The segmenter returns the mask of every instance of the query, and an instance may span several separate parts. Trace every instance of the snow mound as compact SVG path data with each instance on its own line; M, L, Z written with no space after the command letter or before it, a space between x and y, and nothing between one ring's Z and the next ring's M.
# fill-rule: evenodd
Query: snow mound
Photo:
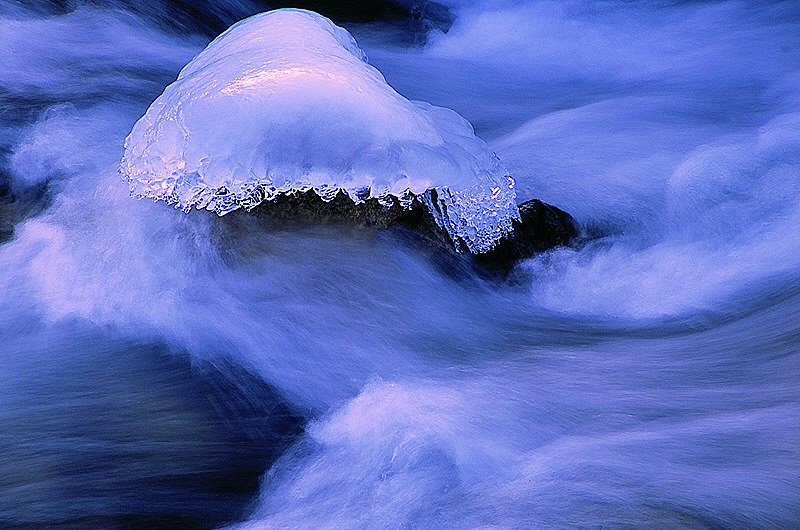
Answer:
M420 197L455 242L460 238L473 253L489 250L518 217L513 180L507 176L493 152L475 135L469 123L451 110L405 99L388 85L380 72L369 64L351 34L320 15L304 10L282 9L256 15L237 23L213 41L183 69L176 80L156 99L128 136L120 169L134 197L161 199L187 211L194 207L225 214L240 207L248 209L284 193L314 190L327 201L343 189L356 203L373 197L385 202L391 194L406 205L413 194Z

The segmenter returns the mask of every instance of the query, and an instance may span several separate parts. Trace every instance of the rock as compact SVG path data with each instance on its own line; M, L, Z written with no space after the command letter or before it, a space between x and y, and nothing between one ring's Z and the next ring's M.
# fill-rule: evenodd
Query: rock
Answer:
M506 275L517 262L554 247L567 245L577 237L579 231L576 221L566 212L535 199L525 202L519 206L520 220L513 223L512 231L501 239L492 249L486 252L470 252L465 243L456 237L455 241L441 228L428 208L428 204L437 204L435 189L424 192L435 196L422 200L414 195L405 207L393 196L390 203L373 198L356 203L342 190L331 201L325 201L312 190L281 195L271 201L260 204L250 212L273 226L285 226L339 224L358 227L384 229L393 226L402 226L414 232L430 247L469 256L477 266L492 274Z
M519 205L520 221L515 221L511 232L500 240L494 248L487 252L475 255L475 262L489 271L504 274L517 262L554 247L569 245L579 235L579 226L572 216L560 209L534 199Z
M403 225L448 255L475 256L475 263L492 272L508 271L516 261L551 246L566 243L575 232L570 216L536 201L518 209L514 182L490 147L476 135L470 123L453 111L403 97L371 66L352 35L313 11L281 9L253 16L232 26L196 56L136 123L127 138L120 171L134 197L161 200L183 210L204 209L223 216L242 208L275 225L340 223L375 228Z
M417 200L413 200L409 208L404 208L396 197L390 196L382 203L376 198L370 198L356 204L343 190L339 190L331 201L324 201L313 189L304 191L282 194L269 201L263 202L250 211L273 226L298 225L343 224L360 227L373 228L385 228L407 217L416 215L415 211L423 206Z

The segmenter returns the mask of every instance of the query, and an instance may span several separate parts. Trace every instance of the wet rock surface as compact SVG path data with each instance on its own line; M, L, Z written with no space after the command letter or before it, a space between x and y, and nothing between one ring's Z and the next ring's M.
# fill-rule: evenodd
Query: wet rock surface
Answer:
M514 223L512 232L501 239L495 247L488 252L475 256L476 263L490 271L500 273L507 273L514 263L554 247L568 245L579 235L579 226L572 216L560 209L533 198L519 206L521 220Z
M490 251L482 253L469 253L463 241L453 240L436 222L432 214L420 198L412 197L409 204L403 206L398 199L391 197L389 205L372 198L356 204L346 193L340 191L331 201L325 201L312 190L282 195L268 202L261 203L251 211L271 228L291 226L304 226L338 224L367 228L383 229L391 226L402 227L412 232L427 245L434 249L470 256L476 265L490 274L504 275L519 261L554 247L568 245L579 235L578 223L566 212L536 199L530 200L519 206L520 220L514 221L512 231L501 239ZM436 194L436 190L430 190L425 194Z
M396 198L388 197L392 204L382 204L375 198L371 198L357 204L341 189L331 201L324 201L313 189L301 192L282 194L269 201L263 202L250 211L269 224L279 225L302 226L325 224L347 224L360 227L377 228L386 228L406 218L415 216L422 205L418 200L414 200L410 208L404 208Z

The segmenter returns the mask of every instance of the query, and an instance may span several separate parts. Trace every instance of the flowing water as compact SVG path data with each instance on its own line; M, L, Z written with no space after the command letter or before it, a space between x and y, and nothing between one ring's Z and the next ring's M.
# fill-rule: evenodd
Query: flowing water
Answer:
M399 231L374 232L337 227L267 230L246 213L180 212L160 202L132 200L117 171L125 137L152 101L219 28L256 10L252 2L220 2L189 25L132 2L52 5L4 0L0 7L0 294L0 527L209 527L230 524L256 528L548 528L581 527L792 528L800 524L800 13L797 2L450 1L453 27L418 38L398 38L398 25L362 22L348 26L389 83L405 96L454 109L472 122L516 179L519 200L537 197L572 213L592 239L580 249L561 249L527 260L504 283L444 267Z

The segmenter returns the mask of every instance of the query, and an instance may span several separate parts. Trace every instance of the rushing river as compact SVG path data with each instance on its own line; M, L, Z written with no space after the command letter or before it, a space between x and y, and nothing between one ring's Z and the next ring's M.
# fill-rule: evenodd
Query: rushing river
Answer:
M221 218L207 211L180 212L161 202L133 200L117 172L126 136L147 107L219 30L260 8L237 0L171 14L185 4L1 2L0 7L0 451L0 527L211 527L230 524L256 528L546 528L582 527L795 528L800 524L800 7L796 1L643 2L572 0L448 2L452 23L344 23L388 82L404 96L455 109L472 123L516 179L518 199L540 198L573 214L590 238L580 249L559 249L521 263L504 282L445 267L400 231L375 232L338 227L268 230L241 210Z

